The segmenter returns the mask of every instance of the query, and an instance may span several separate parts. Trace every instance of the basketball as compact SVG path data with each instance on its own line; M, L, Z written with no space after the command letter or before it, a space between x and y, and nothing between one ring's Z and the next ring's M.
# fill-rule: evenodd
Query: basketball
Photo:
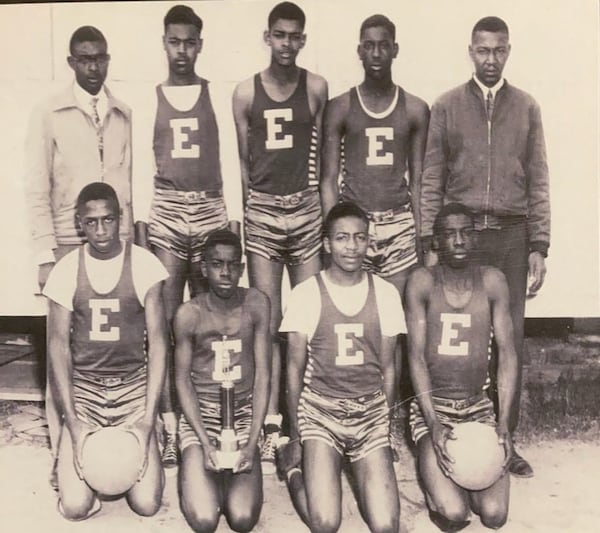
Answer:
M142 466L142 451L138 439L135 434L122 428L114 427L105 427L88 435L84 443L82 451L82 470L85 481L93 489L101 494L113 496L121 494L129 490L136 482Z
M446 440L446 447L448 452L454 460L450 476L453 481L464 488L470 490L482 490L488 488L499 479L502 474L502 468L505 458L504 446L498 443L498 437L494 427L478 422L466 422L453 425L453 433L456 438Z

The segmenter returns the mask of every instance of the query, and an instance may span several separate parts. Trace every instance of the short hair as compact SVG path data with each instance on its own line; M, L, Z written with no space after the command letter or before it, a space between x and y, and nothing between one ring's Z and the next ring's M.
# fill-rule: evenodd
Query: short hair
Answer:
M240 237L232 231L224 228L224 229L215 230L209 234L203 248L202 256L205 258L210 250L214 249L218 245L226 245L234 247L238 259L241 259L242 255L242 246Z
M120 211L120 204L116 193L112 186L103 182L94 182L85 186L80 192L77 199L76 205L77 213L84 208L87 202L97 200L105 200L113 204L118 214Z
M381 14L375 14L365 19L361 25L359 35L359 39L362 39L364 32L368 29L374 27L382 27L386 29L391 36L395 42L396 36L396 31L395 24L387 17Z
M344 201L335 205L329 212L325 220L323 227L323 236L328 237L336 221L342 218L353 217L360 219L368 226L369 224L369 220L366 214L358 205L353 202L348 201Z
M507 25L504 20L498 17L494 16L488 16L481 19L477 22L473 28L471 36L472 40L476 33L484 31L494 33L504 33L509 37L509 30Z
M472 224L474 224L474 215L472 211L463 204L456 202L446 204L442 207L435 218L433 226L433 232L434 236L441 236L444 229L444 223L446 218L452 215L457 215L462 214L469 218Z
M73 55L75 46L80 43L85 42L98 42L102 43L107 46L107 42L105 37L101 31L95 27L91 26L81 26L73 33L70 39L69 46L69 51L71 55Z
M268 28L271 29L274 24L280 19L298 21L303 30L305 26L306 18L304 11L297 5L291 2L284 1L278 4L270 11L268 18Z
M202 30L203 26L203 21L189 6L183 5L177 5L168 10L164 18L164 28L166 32L168 24L189 24L195 26L198 30L199 34Z

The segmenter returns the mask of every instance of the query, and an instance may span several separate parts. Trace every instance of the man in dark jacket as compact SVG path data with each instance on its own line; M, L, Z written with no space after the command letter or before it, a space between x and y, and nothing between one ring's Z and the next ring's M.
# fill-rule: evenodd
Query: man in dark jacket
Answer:
M474 65L473 79L443 95L433 104L422 179L421 208L421 235L426 264L434 264L437 260L435 251L431 250L432 223L442 205L451 202L463 203L474 212L482 263L493 265L502 270L508 282L516 351L519 359L518 387L509 422L509 431L514 434L518 422L523 346L524 311L526 294L534 295L543 284L550 233L549 189L545 145L539 106L531 96L511 85L503 78L502 72L510 53L509 32L506 23L497 17L484 17L473 28L469 53ZM530 465L515 452L510 464L510 472L523 478L534 475ZM532 281L528 289L528 273Z

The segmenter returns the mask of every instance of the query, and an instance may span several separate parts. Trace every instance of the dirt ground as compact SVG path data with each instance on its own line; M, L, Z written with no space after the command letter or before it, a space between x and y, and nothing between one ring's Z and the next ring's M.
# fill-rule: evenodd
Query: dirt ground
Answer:
M531 462L536 474L531 480L513 479L511 483L511 508L508 522L502 530L510 533L531 532L558 533L566 532L593 533L600 531L600 507L598 501L600 494L600 442L597 431L586 431L567 439L555 438L551 432L530 436L519 449ZM182 532L191 531L179 511L175 470L167 478L162 507L156 516L142 519L130 511L124 500L104 501L101 512L85 522L71 523L63 519L56 510L56 495L49 486L47 478L50 467L50 454L43 440L18 438L0 425L0 494L1 530L5 532L41 532L124 533ZM414 459L409 449L404 449L396 469L401 501L401 532L438 532L429 520L423 496L416 480ZM307 531L293 510L284 485L273 476L264 476L264 504L260 520L254 531L258 533L298 533ZM368 531L359 514L348 484L344 481L343 521L341 533L359 533ZM472 522L465 531L472 533L487 531L474 516ZM222 519L217 532L230 531Z

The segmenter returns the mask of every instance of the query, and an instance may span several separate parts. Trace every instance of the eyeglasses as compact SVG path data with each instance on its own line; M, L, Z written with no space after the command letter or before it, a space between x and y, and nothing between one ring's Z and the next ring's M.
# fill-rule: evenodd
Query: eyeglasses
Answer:
M87 55L71 56L75 61L75 62L84 67L89 67L93 65L100 66L105 66L109 62L110 58L110 54L98 54L96 55Z

